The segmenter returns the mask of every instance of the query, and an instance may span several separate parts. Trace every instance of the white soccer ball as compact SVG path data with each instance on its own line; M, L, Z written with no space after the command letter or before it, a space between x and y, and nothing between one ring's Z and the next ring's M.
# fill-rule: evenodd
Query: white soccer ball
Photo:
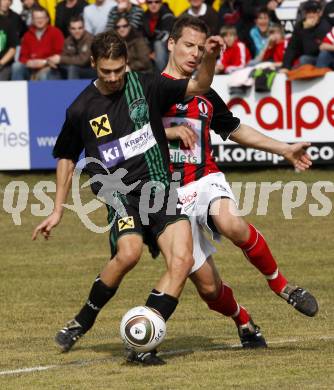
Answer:
M131 309L123 316L120 326L120 334L123 341L127 347L138 352L147 352L152 350L162 343L166 335L166 323L159 313L149 307L143 306L139 306Z

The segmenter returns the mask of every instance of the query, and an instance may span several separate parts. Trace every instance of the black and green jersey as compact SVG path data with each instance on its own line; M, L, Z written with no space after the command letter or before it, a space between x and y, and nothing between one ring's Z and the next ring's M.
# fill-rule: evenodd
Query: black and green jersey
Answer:
M71 159L77 161L83 149L85 150L85 156L97 159L99 163L89 163L87 167L88 173L92 176L96 174L107 174L106 170L112 173L119 168L125 168L128 173L121 179L127 186L139 180L142 185L149 181L159 181L168 186L170 178L168 146L161 117L173 104L183 99L187 88L188 80L171 80L161 76L160 74L148 75L131 72L126 74L124 89L109 95L102 95L93 83L88 86L69 107L66 113L66 119L56 143L53 153L54 157Z

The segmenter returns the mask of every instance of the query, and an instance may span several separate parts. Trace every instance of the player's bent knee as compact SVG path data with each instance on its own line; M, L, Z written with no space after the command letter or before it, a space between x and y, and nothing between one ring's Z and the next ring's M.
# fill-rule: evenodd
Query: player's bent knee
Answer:
M119 246L116 257L116 260L120 266L125 270L123 271L128 271L132 269L139 262L142 252L142 244L129 244L131 243L125 244L123 242L123 244Z
M179 256L173 256L170 262L169 263L169 268L171 272L175 275L176 274L183 274L187 276L189 273L194 264L194 260L192 255L191 254L187 255Z
M220 285L219 287L214 284L205 284L207 285L197 286L198 293L205 302L217 299L218 296L220 291Z
M248 225L241 217L231 217L224 221L224 223L220 226L221 228L221 233L225 236L230 239L234 242L243 242L247 240L249 232Z

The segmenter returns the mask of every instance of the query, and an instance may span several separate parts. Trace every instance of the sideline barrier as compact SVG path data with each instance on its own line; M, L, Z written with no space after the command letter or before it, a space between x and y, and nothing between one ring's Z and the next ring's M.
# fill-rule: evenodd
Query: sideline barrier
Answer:
M255 93L253 88L246 96L228 96L228 76L216 76L212 85L222 97L234 113L241 118L241 121L276 139L288 142L307 141L313 143L309 150L315 164L334 164L334 99L332 91L334 84L334 72L330 72L322 79L288 82L284 75L277 75L270 94ZM51 153L65 116L66 108L88 84L90 80L74 80L76 81L0 82L0 170L54 169L56 164ZM279 156L249 148L244 148L229 141L222 143L221 138L213 134L212 141L217 161L225 166L256 165L270 166L285 164ZM207 107L200 107L202 114L206 116Z

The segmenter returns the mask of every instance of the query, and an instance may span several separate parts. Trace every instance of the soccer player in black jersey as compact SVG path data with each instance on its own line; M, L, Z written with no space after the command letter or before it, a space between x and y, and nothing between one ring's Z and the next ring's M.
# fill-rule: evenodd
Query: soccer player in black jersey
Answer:
M108 201L108 220L113 222L110 234L111 258L94 282L87 301L78 314L56 336L56 341L63 351L68 351L81 336L91 328L100 310L115 294L123 278L139 261L144 244L157 243L165 258L167 270L148 297L146 305L160 312L166 322L175 309L189 272L193 264L191 228L187 216L181 214L175 205L174 213L167 213L168 195L173 195L169 188L170 180L168 147L161 117L171 105L187 97L207 92L213 78L215 61L222 44L221 37L210 37L205 43L205 54L196 79L170 80L158 74L154 76L126 72L127 54L125 43L112 31L96 35L92 47L92 64L96 68L98 79L91 83L68 108L65 121L53 151L54 157L59 158L57 166L57 185L54 212L37 227L32 234L34 240L40 232L47 240L52 229L59 224L63 214L63 205L68 194L75 166L83 149L89 161L86 168L92 179L92 189L95 194L103 195ZM144 226L141 217L141 196L146 195L151 203L161 193L162 189L166 189L162 210L148 213L149 225ZM160 364L165 363L153 352L135 358L145 364ZM120 168L127 170L120 186L113 188L115 176ZM122 205L115 208L111 198L111 191ZM147 184L160 183L153 189ZM125 187L129 190L125 193L120 190Z
M180 174L182 187L178 189L182 209L191 219L194 244L194 266L191 271L190 278L194 283L200 295L211 309L226 315L233 295L231 289L223 284L211 256L215 250L203 234L203 229L207 230L213 238L219 239L221 235L225 236L244 252L246 257L266 278L269 286L274 292L303 314L313 316L317 313L318 307L316 299L304 289L290 284L278 269L277 264L262 234L253 226L238 215L235 199L230 187L214 161L210 139L210 128L224 138L228 138L240 144L284 156L292 165L300 170L308 169L311 164L310 158L305 150L309 144L303 142L290 145L273 139L262 134L251 127L241 123L228 109L226 105L212 88L208 93L183 100L174 105L163 118L170 149L171 170ZM196 27L186 20L180 20L174 24L168 43L170 54L169 61L163 74L166 78L179 79L190 77L200 62L202 53L200 49L206 38L205 34L198 32ZM254 335L253 341L256 340L257 328L249 318L244 324L237 323L241 340L243 342L243 335ZM260 346L264 346L264 339L259 339ZM247 320L246 314L241 320Z

